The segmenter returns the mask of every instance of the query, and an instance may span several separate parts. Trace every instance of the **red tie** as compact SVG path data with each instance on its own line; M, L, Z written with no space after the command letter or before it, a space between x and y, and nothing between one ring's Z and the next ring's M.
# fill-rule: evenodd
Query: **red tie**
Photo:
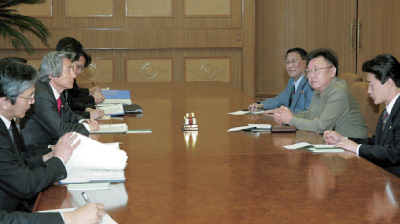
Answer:
M61 114L61 98L60 96L57 100L57 106L59 114Z

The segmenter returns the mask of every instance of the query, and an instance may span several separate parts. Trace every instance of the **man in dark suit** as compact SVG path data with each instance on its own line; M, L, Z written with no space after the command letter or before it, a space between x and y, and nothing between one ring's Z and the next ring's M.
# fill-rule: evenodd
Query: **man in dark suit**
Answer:
M33 202L38 193L54 183L66 177L66 169L64 164L68 161L74 150L79 144L79 142L73 143L76 137L69 133L61 137L57 143L53 151L49 149L37 150L33 152L20 152L19 147L25 147L19 132L16 126L14 119L24 117L25 113L34 102L35 88L34 84L37 72L33 67L13 60L0 61L0 223L31 223L44 221L52 223L63 223L63 219L59 212L45 215L20 213L8 213L18 211L30 211ZM99 204L94 204L80 208L78 212L70 213L63 213L65 223L75 223L74 220L87 218L83 216L90 216L91 223L96 223L104 213L104 206Z
M324 133L324 137L327 144L334 144L346 150L353 152L392 173L400 177L400 97L400 65L397 59L391 55L379 55L363 64L362 70L367 73L366 79L369 84L368 92L375 104L380 104L384 102L386 106L379 119L376 129L375 135L371 137L362 139L349 139L333 131L328 131Z
M97 103L102 103L105 99L101 92L101 87L95 86L89 89L85 88L78 87L75 79L73 87L67 91L71 98L71 103L70 107L74 110L83 110L87 109ZM60 39L56 47L56 51L63 51L72 52L77 54L73 61L74 66L76 75L79 76L83 69L87 67L91 64L91 56L85 52L83 46L79 41L74 38L70 37L65 37ZM91 112L91 110L87 110ZM93 116L90 117L93 118Z
M66 89L72 88L75 77L74 68L72 63L73 53L52 51L43 58L40 70L39 80L36 84L35 98L36 104L31 107L26 116L22 119L20 124L25 143L27 147L49 145L53 144L63 135L68 132L75 131L85 135L89 135L89 131L98 130L99 126L95 120L91 119L85 119L81 116L74 113L66 103L62 93Z

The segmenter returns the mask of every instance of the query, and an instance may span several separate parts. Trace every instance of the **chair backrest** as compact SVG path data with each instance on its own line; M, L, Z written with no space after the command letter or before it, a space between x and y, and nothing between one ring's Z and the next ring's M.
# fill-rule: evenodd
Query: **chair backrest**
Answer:
M368 91L367 93L369 84L365 82L355 82L351 85L350 90L358 103L361 109L365 121L367 125L368 131L368 135L370 136L375 133L376 126L378 121L380 112L379 105L375 105L373 101L369 96Z
M363 81L362 77L361 77L358 75L354 73L349 72L347 73L343 73L338 76L339 79L341 79L345 80L349 88L350 88L353 83L356 82L361 82Z

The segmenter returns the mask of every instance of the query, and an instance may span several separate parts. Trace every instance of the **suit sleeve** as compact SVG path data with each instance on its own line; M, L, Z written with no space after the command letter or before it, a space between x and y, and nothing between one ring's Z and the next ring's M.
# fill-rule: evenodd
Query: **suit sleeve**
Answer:
M7 213L6 211L0 210L0 223L5 224L33 224L46 223L59 224L63 224L64 222L62 218L60 213L35 213L17 212Z
M65 103L63 109L63 116L65 116L65 120L61 118L61 117L57 110L56 106L49 97L43 96L37 96L36 104L30 109L34 109L34 112L31 117L34 121L38 124L50 135L52 139L58 139L66 133L69 132L75 131L85 135L90 134L83 124L77 122L84 118L72 112L70 108Z
M396 127L392 128L393 131L388 134L388 138L392 139L391 144L378 145L374 145L370 138L370 142L364 141L365 142L363 145L363 141L360 141L361 145L359 152L359 155L363 157L377 165L383 167L391 167L400 165L400 123Z
M51 158L44 163L42 159L40 165L38 161L39 157L33 158L35 166L23 163L20 162L17 155L15 155L15 150L4 136L0 136L0 144L0 188L11 196L22 199L29 199L35 196L46 188L54 183L66 178L67 174L66 169L63 163L60 159L55 157Z
M309 119L311 116L310 111L306 111L299 114L294 114L291 120L290 124L296 126L299 130L314 131L312 132L322 133L326 130L328 130L332 128L343 113L347 113L349 110L349 103L342 101L348 98L345 92L338 90L334 91L336 92L331 93L323 106L322 110L319 116L315 116L313 119Z
M267 99L263 101L260 102L263 103L264 109L272 109L277 108L283 105L286 106L288 106L289 99L290 93L293 83L291 85L290 83L292 82L289 81L287 86L284 91L283 91L278 95L276 97Z

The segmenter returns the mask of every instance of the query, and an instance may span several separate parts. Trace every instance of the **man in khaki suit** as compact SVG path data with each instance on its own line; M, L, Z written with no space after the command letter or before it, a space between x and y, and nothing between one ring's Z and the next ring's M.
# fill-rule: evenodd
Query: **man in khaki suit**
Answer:
M317 49L307 54L307 69L306 71L310 85L314 90L314 96L307 111L304 111L297 114L292 114L290 110L286 107L282 107L274 116L275 121L279 124L287 124L294 125L299 130L314 131L312 132L322 133L327 130L335 130L342 135L357 138L363 138L367 137L367 128L365 123L359 106L349 90L345 81L337 79L338 69L338 62L336 54L331 49Z

